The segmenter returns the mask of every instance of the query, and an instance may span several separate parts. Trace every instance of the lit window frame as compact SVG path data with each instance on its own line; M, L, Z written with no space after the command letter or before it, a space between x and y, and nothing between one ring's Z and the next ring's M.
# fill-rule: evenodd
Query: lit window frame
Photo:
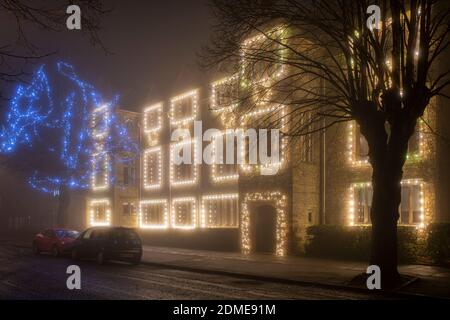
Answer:
M157 146L145 150L143 156L143 176L144 174L143 181L145 190L149 190L160 189L162 186L163 165L163 161L162 146ZM156 182L149 181L148 172L149 174L149 155L157 153L157 169L156 169L158 173Z
M163 103L161 102L156 104L155 104L145 108L143 111L143 132L146 134L151 134L156 133L162 130L163 126ZM153 126L152 127L149 123L148 116L152 113L156 113L156 115L157 123Z
M222 194L215 194L203 195L201 199L201 212L200 223L202 228L227 229L235 229L239 228L239 193L224 193ZM207 224L206 210L206 202L222 201L225 200L237 200L237 220L235 226L223 226L211 225Z
M88 209L89 211L89 222L90 226L110 226L111 224L111 207L110 200L106 198L102 198L104 199L94 199L89 201ZM106 207L106 213L105 211L106 220L102 221L95 221L95 218L94 207L100 204L104 204Z
M190 138L192 139L187 139L183 141L171 143L170 146L170 161L169 165L170 167L169 171L170 181L170 185L175 187L190 186L196 185L198 182L199 174L198 161L198 157L197 155L199 146L196 138ZM194 146L194 148L191 148L191 154L193 159L193 163L189 165L193 166L192 171L193 178L184 180L176 180L175 175L175 165L173 161L174 156L175 148L176 147L184 145L185 144L190 144Z
M420 197L419 201L421 206L420 211L420 219L421 221L417 224L404 224L400 223L397 225L414 226L419 229L423 229L427 224L425 212L425 182L421 179L405 179L401 181L401 185L414 185L419 186L419 195ZM347 217L349 226L358 226L371 225L369 224L361 224L355 222L356 218L356 208L355 193L357 188L368 187L372 187L372 182L364 182L362 183L352 183L349 188L348 201L348 215Z
M169 113L170 119L170 124L176 126L181 125L185 125L195 120L197 116L198 110L198 102L199 98L198 89L193 90L189 91L180 95L171 98L170 103L170 109ZM174 117L176 107L179 102L187 99L191 100L191 114L188 116L182 118L178 118L178 119Z
M196 197L178 197L176 198L172 198L171 207L171 224L172 228L177 229L187 230L196 229L197 227L197 201ZM192 224L190 225L177 225L176 221L177 217L177 211L176 206L181 203L191 203L191 216Z
M168 200L166 199L151 199L147 200L141 200L139 203L139 228L146 229L168 229L169 227L169 211ZM163 206L163 211L164 209L163 216L164 222L160 224L148 224L144 223L143 208L143 206L154 205L160 205L162 204Z

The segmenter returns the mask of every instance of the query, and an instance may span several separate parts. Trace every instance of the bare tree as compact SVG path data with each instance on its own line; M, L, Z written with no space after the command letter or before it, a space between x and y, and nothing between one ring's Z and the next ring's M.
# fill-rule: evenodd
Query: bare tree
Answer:
M93 45L99 45L106 53L107 50L100 38L99 33L101 26L102 17L112 10L106 8L101 0L55 1L0 0L0 12L3 23L8 23L8 27L15 35L15 37L5 39L0 47L0 81L5 82L23 82L27 76L26 66L37 61L41 58L48 56L54 52L40 48L38 43L32 40L30 34L30 30L38 28L52 33L67 31L66 20L69 16L66 12L68 6L74 4L78 5L81 10L81 23L82 27L81 32L87 35L90 41Z
M373 201L371 209L372 235L371 263L381 267L383 286L393 285L399 278L397 267L397 225L401 195L401 182L408 149L408 142L432 98L441 95L450 83L448 63L437 65L443 54L448 54L450 12L445 0L375 0L212 0L211 4L216 20L211 44L202 53L203 64L207 67L221 66L229 72L236 73L238 96L239 107L236 112L244 114L261 105L288 105L290 111L279 117L289 117L289 128L284 134L294 137L301 136L325 129L337 123L355 120L369 144L369 161L372 167ZM374 28L367 28L367 7L376 3L381 9L381 22ZM275 108L272 113L279 113L281 108Z

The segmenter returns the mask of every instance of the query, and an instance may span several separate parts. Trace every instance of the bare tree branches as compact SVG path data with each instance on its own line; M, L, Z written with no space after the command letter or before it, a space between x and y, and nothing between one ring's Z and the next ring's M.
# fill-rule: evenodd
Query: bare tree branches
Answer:
M12 32L16 32L16 39L7 39L11 43L0 47L0 81L9 82L23 82L28 73L24 70L26 66L54 53L44 50L31 40L26 30L29 26L52 32L62 32L67 30L66 23L68 16L66 12L67 7L72 4L76 4L80 6L82 12L81 16L82 22L82 32L88 35L90 42L94 45L99 45L106 52L108 52L99 35L102 17L111 11L104 6L101 0L80 0L75 3L72 1L38 1L16 0L0 0L0 13L5 21L10 22L10 28Z

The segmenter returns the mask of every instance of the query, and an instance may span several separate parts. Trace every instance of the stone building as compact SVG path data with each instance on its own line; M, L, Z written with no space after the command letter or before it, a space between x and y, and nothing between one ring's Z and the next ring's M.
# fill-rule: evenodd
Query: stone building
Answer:
M114 163L112 172L101 171L99 177L94 177L93 188L88 201L86 225L120 225L139 228L144 239L153 244L248 252L266 252L282 255L303 251L308 226L321 224L342 225L370 225L371 182L371 168L367 161L368 146L354 122L337 124L329 129L286 142L281 138L281 156L278 162L268 167L226 164L196 164L208 143L200 139L174 141L170 137L176 129L182 129L196 137L195 121L202 121L201 135L209 128L223 130L215 138L224 136L224 130L251 127L275 108L289 114L289 107L257 104L253 111L241 116L233 111L236 105L226 97L237 80L235 75L214 82L207 88L197 88L143 108L141 113L120 111L121 116L129 121L132 134L141 147L141 153L133 164ZM424 229L429 223L450 221L450 172L447 168L450 158L450 126L446 123L450 117L449 102L443 98L436 98L431 104L410 141L408 159L405 166L399 224ZM195 163L176 165L173 159L185 152L182 146L187 144L192 152L187 156ZM278 121L278 127L282 130L289 120ZM108 174L114 174L113 183L107 183ZM274 169L275 174L261 174L268 169ZM95 160L101 164L109 161L104 158ZM235 148L236 154L241 151Z

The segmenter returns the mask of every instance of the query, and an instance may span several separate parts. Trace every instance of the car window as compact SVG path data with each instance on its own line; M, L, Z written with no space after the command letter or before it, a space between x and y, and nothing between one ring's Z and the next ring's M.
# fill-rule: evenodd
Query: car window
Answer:
M90 239L100 240L105 239L107 232L107 230L99 229L97 229L92 232Z
M51 238L54 237L54 233L53 230L47 229L49 230L44 231L44 236L47 237Z
M78 237L79 233L79 232L71 230L56 230L55 232L57 237L60 238L70 238L74 239L74 238Z
M114 239L121 240L139 240L139 236L132 230L122 229L115 229L117 230L113 230L112 233L111 237Z
M84 233L82 238L85 239L89 239L91 235L91 234L93 231L93 229L89 229L84 232L86 233Z

